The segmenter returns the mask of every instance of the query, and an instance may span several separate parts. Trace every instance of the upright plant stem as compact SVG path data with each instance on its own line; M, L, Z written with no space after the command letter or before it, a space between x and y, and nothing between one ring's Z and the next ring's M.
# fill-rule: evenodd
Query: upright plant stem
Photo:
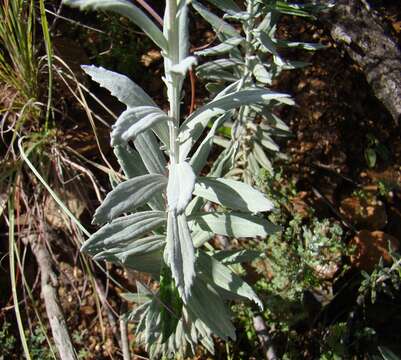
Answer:
M170 141L170 157L171 163L178 163L179 151L177 140L180 115L180 86L178 76L172 72L172 66L179 64L179 36L177 16L177 5L176 0L168 0L166 6L166 10L164 24L164 32L169 45L168 52L165 57L165 61L166 81L168 97L170 105L169 115L172 119L169 121Z
M250 15L249 22L244 24L244 30L246 38L245 53L245 67L244 72L239 84L238 89L239 90L244 87L248 79L251 75L250 63L253 52L253 48L252 43L253 37L252 30L254 26L254 9L255 5L253 0L249 0L247 3L247 11ZM249 106L242 106L239 110L238 125L233 127L233 135L235 139L238 139L243 131L243 127L246 123L247 118L249 113Z

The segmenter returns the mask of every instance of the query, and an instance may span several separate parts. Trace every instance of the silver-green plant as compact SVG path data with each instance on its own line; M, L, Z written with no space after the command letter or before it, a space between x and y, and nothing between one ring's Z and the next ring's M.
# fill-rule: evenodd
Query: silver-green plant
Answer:
M196 1L192 2L193 7L213 28L220 42L219 44L196 53L196 55L218 57L197 67L197 76L207 81L206 87L212 95L218 97L221 90L225 94L247 88L259 89L271 86L274 79L284 70L296 69L308 65L303 62L285 60L280 54L282 48L301 48L307 50L315 50L325 47L320 44L284 41L276 37L277 25L281 14L311 17L311 10L318 11L318 7L290 4L285 1L269 0L250 0L244 1L245 10L241 9L234 1L228 0L223 1L207 0L225 13L224 18L219 18L206 7ZM284 101L273 101L266 104L246 104L231 112L220 133L214 140L217 144L225 148L216 161L210 173L214 176L228 176L241 179L250 184L254 183L262 167L272 173L271 155L280 154L280 149L273 137L289 136L289 127L273 111L274 107L283 103L293 105L293 101L289 97ZM241 26L241 31L231 23L233 21Z
M128 107L114 124L111 136L111 144L127 179L112 190L95 213L93 223L104 225L86 241L82 250L98 259L103 259L133 269L149 273L160 283L159 290L154 292L138 284L138 293L126 295L140 305L129 317L138 321L137 333L152 356L183 351L190 346L191 350L200 342L213 353L212 333L224 339L235 338L235 332L225 300L250 299L261 307L261 302L250 286L230 269L231 264L254 258L254 252L240 251L216 252L207 242L216 234L234 237L265 237L279 229L257 213L272 210L272 203L263 194L244 183L229 179L199 176L207 161L215 130L234 108L255 104L288 103L288 96L264 89L244 86L233 92L231 87L211 101L198 109L181 122L181 90L186 73L197 60L188 55L188 5L186 0L166 0L163 31L137 7L127 0L63 0L66 4L84 9L108 10L125 16L144 31L160 49L164 58L165 81L170 111L166 113L138 86L126 76L94 66L83 66L84 71ZM206 202L214 202L219 210L215 212L204 212ZM194 148L211 121L213 127Z

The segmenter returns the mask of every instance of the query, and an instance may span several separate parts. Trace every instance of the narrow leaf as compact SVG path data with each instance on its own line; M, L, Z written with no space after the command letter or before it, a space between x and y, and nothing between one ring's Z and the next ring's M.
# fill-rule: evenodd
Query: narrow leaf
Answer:
M228 13L234 13L241 12L241 8L232 0L208 0L209 2L223 11L223 12Z
M212 127L207 134L205 138L199 146L193 156L191 157L190 164L192 167L195 174L199 174L202 169L206 163L212 147L213 143L213 139L216 131L231 115L231 113L226 113L218 118L214 123Z
M192 5L199 14L212 26L216 33L222 33L230 37L239 37L239 34L235 28L211 12L205 7L196 1L192 1Z
M258 236L265 237L274 233L281 228L264 219L263 218L242 213L237 213L233 212L229 214L213 212L214 213L206 213L190 216L188 219L191 226L197 226L206 231L212 232L216 234L234 237L254 237Z
M169 167L169 176L168 180L167 191L168 209L178 214L184 213L186 207L191 199L195 183L196 178L193 170L190 164L186 162L181 162L177 164L171 164Z
M193 280L195 276L195 260L194 249L185 214L177 215L173 212L169 212L167 220L167 244L165 249L167 260L178 290L185 304L186 303L190 294Z
M101 67L83 65L82 68L93 80L106 89L121 102L130 107L142 106L147 105L154 106L156 105L150 97L145 92L145 91L126 76L118 73L107 70Z
M119 218L106 225L90 236L88 240L83 245L81 250L91 254L95 254L113 247L126 245L128 242L140 237L149 232L161 226L166 221L164 212L158 211L146 211L135 213L135 214Z
M220 97L208 103L190 115L183 124L180 129L179 137L180 147L180 159L184 160L187 156L192 146L197 140L199 138L210 119L218 115L224 114L226 111L245 105L255 103L268 103L273 100L280 102L284 102L288 103L290 99L289 95L258 88L252 88L243 90Z
M223 250L217 252L213 254L213 257L225 265L229 265L238 263L251 262L258 258L262 256L261 252L253 250Z
M249 161L252 162L252 157L265 169L271 174L273 174L273 167L270 160L269 160L264 151L262 147L256 142L255 141L253 145L254 147L253 151L250 155L251 155Z
M206 276L206 278L225 290L253 301L258 305L261 311L263 310L263 304L250 286L228 268L214 258L199 250L198 254L197 265L201 273Z
M223 54L228 53L228 52L236 47L244 41L245 40L241 37L234 37L226 40L220 44L217 45L204 50L199 51L195 52L196 55L201 56L214 56Z
M190 313L195 319L198 318L216 335L220 337L224 340L228 340L228 338L236 340L235 329L230 319L230 315L227 311L227 309L221 298L214 288L209 284L204 282L200 279L196 278L193 286L192 293L187 306Z
M147 131L138 135L134 142L135 147L140 155L145 166L149 173L154 174L166 174L166 166L167 166L165 158L155 137L151 131Z
M167 185L167 179L165 176L158 174L147 174L130 179L121 183L108 194L101 205L96 211L93 219L93 223L98 224L109 222L124 213L133 211L135 209L145 204L157 194L163 190Z
M202 197L210 201L214 202L231 209L252 212L259 212L272 210L274 206L272 202L265 197L261 192L242 182L229 179L204 177L198 179L195 185L194 194Z
M147 173L147 171L144 165L140 156L136 150L132 149L128 146L114 146L114 152L121 167L124 173L128 178L132 178L138 176L143 175Z
M83 10L87 9L102 10L108 10L110 11L126 17L144 31L159 47L165 51L168 49L168 44L166 39L163 34L159 29L148 17L144 12L130 2L125 0L63 0L64 4L74 7L78 7Z
M161 122L167 123L169 118L165 112L154 106L138 106L134 108L129 108L122 113L113 127L113 130L111 136L111 146L122 145L126 145L128 141L133 140L140 134Z

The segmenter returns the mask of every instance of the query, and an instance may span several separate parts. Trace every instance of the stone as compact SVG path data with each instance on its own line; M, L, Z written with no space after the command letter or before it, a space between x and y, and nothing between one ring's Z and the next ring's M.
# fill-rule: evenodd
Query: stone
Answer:
M400 243L397 238L382 231L378 231L360 230L350 242L350 246L354 248L353 253L350 258L352 266L361 270L372 271L381 258L387 263L391 263L392 260L389 253L389 242L393 251L398 251L400 247Z

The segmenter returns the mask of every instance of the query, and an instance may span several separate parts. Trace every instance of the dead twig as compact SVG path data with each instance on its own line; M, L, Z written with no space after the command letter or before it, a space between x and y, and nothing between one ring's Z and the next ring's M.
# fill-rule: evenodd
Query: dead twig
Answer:
M33 253L37 261L41 275L41 286L42 296L44 300L47 314L56 348L60 356L61 360L78 360L68 331L66 322L59 301L57 291L58 282L57 281L57 277L52 268L50 255L45 245L43 236L30 235L28 238Z
M264 355L265 360L278 360L275 349L273 345L272 341L265 323L261 315L259 314L253 316L253 324L256 334L261 345L263 349Z

